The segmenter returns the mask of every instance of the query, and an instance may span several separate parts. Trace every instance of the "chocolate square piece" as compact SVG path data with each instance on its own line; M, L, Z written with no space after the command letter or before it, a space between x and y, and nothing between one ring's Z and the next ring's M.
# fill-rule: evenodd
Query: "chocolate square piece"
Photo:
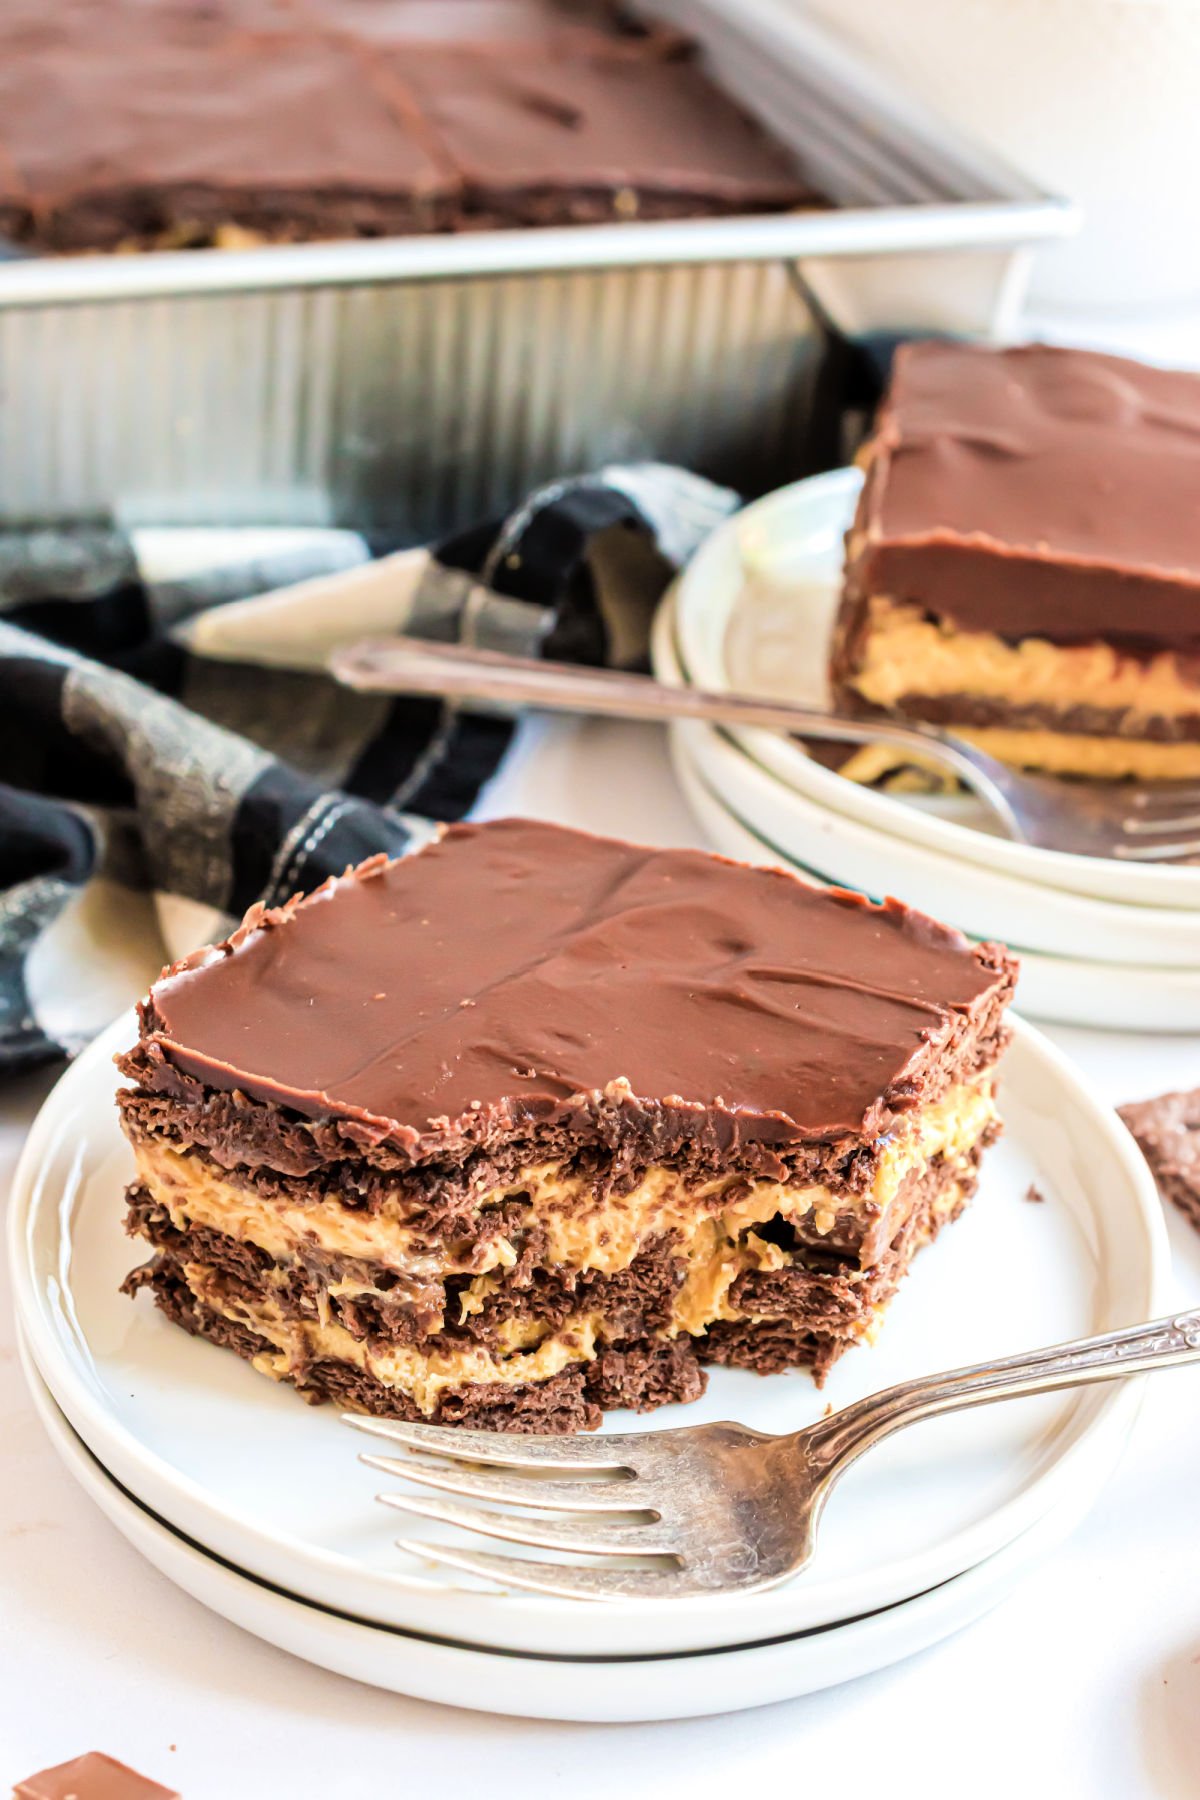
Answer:
M814 202L789 156L707 81L697 65L687 58L582 52L575 48L511 57L483 48L418 47L387 53L388 66L429 120L465 185L467 210L476 223L510 225L578 223L778 209Z
M24 54L0 63L0 128L7 188L24 213L26 235L56 249L218 242L230 228L267 239L381 234L426 229L441 223L456 185L431 150L421 126L403 121L392 102L378 91L352 49L311 36L233 32L185 21L169 31L159 18L152 33L127 6L116 24L28 42Z
M1127 1105L1119 1109L1120 1115L1144 1154L1162 1193L1179 1207L1193 1226L1200 1230L1200 1088L1189 1091L1170 1093L1144 1102Z
M703 1362L824 1370L872 1331L917 1250L964 1207L997 1124L993 1089L1016 967L1010 959L892 901L883 906L699 853L652 850L524 820L450 828L435 845L394 864L378 859L281 910L253 912L233 938L166 971L145 1003L120 1105L137 1164L127 1224L156 1254L126 1285L149 1288L169 1318L317 1397L394 1417L570 1431L598 1423L601 1408L690 1399L703 1389Z
M98 1752L90 1752L70 1761L42 1771L17 1783L13 1791L14 1800L180 1800L179 1794L137 1773L126 1765Z
M844 705L878 707L949 727L1008 760L1054 772L1100 777L1190 777L1200 769L1200 377L1092 352L1039 345L1002 349L928 341L901 348L873 437L864 450L866 480L849 538L844 593L833 652L832 678Z

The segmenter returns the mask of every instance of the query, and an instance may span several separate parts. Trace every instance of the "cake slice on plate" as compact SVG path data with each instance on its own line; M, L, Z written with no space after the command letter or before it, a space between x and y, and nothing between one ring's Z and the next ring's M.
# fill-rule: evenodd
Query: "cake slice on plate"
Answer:
M858 711L864 704L948 727L1006 761L1049 772L1103 778L1185 778L1200 773L1200 377L1085 351L1036 345L1005 349L925 341L897 352L891 387L863 456L867 478L849 537L844 589L833 649L832 681L842 704Z
M707 1362L824 1373L845 1349L868 1338L916 1251L963 1208L997 1124L993 1087L1016 965L999 946L979 945L892 900L883 905L700 853L646 849L526 820L451 827L431 846L398 862L377 858L278 910L254 909L231 938L168 969L145 1001L119 1104L138 1165L127 1222L156 1252L126 1285L150 1290L169 1318L316 1398L398 1417L542 1431L592 1427L605 1407L647 1408L700 1394Z

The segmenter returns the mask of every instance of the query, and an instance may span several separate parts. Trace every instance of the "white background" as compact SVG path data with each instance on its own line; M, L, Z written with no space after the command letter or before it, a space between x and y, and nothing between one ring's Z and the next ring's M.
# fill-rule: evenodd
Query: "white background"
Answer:
M523 1722L409 1701L325 1673L258 1642L191 1601L139 1558L62 1471L26 1399L16 1361L6 1283L0 1302L0 1578L3 1679L0 1683L0 1784L95 1747L200 1800L531 1799L549 1791L591 1797L809 1795L825 1800L1051 1800L1192 1800L1200 1795L1200 1369L1166 1373L1146 1383L1145 1407L1127 1457L1075 1537L1030 1573L997 1611L944 1644L888 1671L809 1698L710 1720L629 1726L581 1726ZM674 785L656 728L559 722L528 724L482 811L526 813L665 844L703 843ZM1051 1032L1113 1103L1200 1082L1200 1037L1151 1039L1063 1029ZM8 1086L0 1095L0 1162L9 1173L32 1113L51 1083L48 1075ZM1169 1222L1180 1299L1200 1303L1200 1238L1173 1214ZM126 953L127 1000L154 971L157 948L148 932L140 956Z

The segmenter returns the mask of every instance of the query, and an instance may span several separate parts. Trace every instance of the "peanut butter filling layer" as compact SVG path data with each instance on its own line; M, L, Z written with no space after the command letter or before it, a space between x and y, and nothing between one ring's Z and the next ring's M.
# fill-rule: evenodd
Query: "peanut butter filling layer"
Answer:
M1044 730L954 725L955 733L1005 763L1051 773L1107 780L1133 779L1151 781L1188 779L1200 776L1200 741L1167 743L1134 738L1093 736Z
M451 1339L444 1348L385 1345L377 1340L356 1338L336 1321L302 1319L288 1314L268 1293L253 1297L233 1291L214 1271L199 1263L184 1263L181 1272L192 1293L207 1309L249 1330L273 1347L252 1359L259 1372L278 1380L301 1379L314 1362L337 1362L353 1365L387 1388L399 1390L427 1416L433 1416L446 1390L460 1392L474 1385L522 1387L545 1382L575 1365L591 1362L610 1340L602 1311L579 1312L555 1330L542 1330L534 1320L510 1320L495 1350ZM730 1294L737 1276L749 1269L781 1269L792 1262L791 1255L749 1233L741 1245L693 1246L692 1266L675 1302L669 1326L658 1335L664 1339L704 1336L707 1327L718 1322L765 1322L776 1315L734 1305ZM940 1187L927 1222L910 1247L912 1253L933 1236L944 1219L957 1212L973 1185L973 1172L965 1167L961 1179L954 1179L952 1169ZM873 1341L880 1327L883 1305L866 1306L860 1319L842 1326L845 1341Z
M315 1319L286 1304L289 1274L313 1252L383 1264L388 1270L433 1281L461 1268L452 1245L415 1255L412 1230L384 1212L360 1214L325 1199L306 1207L242 1190L202 1159L145 1138L136 1147L140 1179L180 1232L199 1226L251 1243L273 1259L252 1290L199 1260L180 1257L179 1272L199 1302L273 1346L256 1358L256 1367L277 1379L296 1379L315 1362L348 1362L433 1416L445 1391L480 1384L534 1385L593 1358L617 1336L593 1298L568 1318L549 1322L528 1311L504 1320L487 1344L470 1341L457 1328L502 1292L520 1247L510 1239L484 1241L487 1267L468 1269L474 1278L430 1317L427 1333L417 1344L353 1334L337 1318L333 1298L371 1293L370 1273L329 1281L318 1298ZM803 1223L810 1244L848 1203L822 1186L789 1188L778 1182L729 1177L688 1189L673 1169L653 1166L633 1189L601 1200L585 1183L547 1164L485 1197L484 1206L525 1197L531 1225L544 1234L543 1264L612 1275L628 1268L647 1246L665 1239L685 1269L659 1338L700 1337L714 1324L775 1317L746 1300L747 1291L766 1291L763 1279L791 1270L806 1281L803 1247L788 1249L778 1225ZM973 1188L977 1147L996 1121L991 1074L950 1090L940 1102L903 1121L879 1158L871 1188L857 1202L883 1216L885 1249L911 1218L918 1246ZM871 1335L878 1310L864 1298L861 1318L842 1318L838 1330L847 1341ZM929 1217L914 1209L930 1205L921 1180L936 1158L940 1171Z
M1195 663L1166 650L1146 659L1123 653L1106 642L1061 645L1031 636L1013 643L987 632L961 630L931 618L918 607L877 595L869 601L867 621L847 683L873 705L946 724L958 735L1005 762L1050 773L1104 779L1170 780L1200 775L1200 684L1194 677ZM896 752L874 748L851 758L841 771L849 780L882 780L898 760ZM1008 707L1015 714L1012 724L992 721ZM981 718L971 718L971 708L984 709Z
M1200 742L1168 742L1017 727L979 726L954 722L949 725L954 734L1007 764L1053 774L1108 780L1133 779L1151 781L1193 778L1200 774ZM918 755L884 745L873 745L851 755L837 770L843 779L884 788L891 793L951 792L956 784L943 768ZM919 705L904 708L909 716L920 715Z
M965 1156L996 1118L993 1075L989 1073L951 1088L941 1099L900 1121L879 1156L871 1185L860 1195L833 1194L825 1185L792 1186L733 1173L689 1186L672 1167L652 1165L635 1185L620 1194L599 1192L591 1181L550 1162L531 1168L480 1197L480 1212L514 1201L522 1205L529 1226L544 1234L540 1263L582 1271L615 1272L627 1268L650 1242L671 1235L687 1246L707 1232L731 1241L774 1217L802 1228L805 1237L828 1235L839 1212L860 1208L868 1219L890 1218L909 1171L937 1156ZM302 1203L243 1187L213 1163L149 1136L133 1144L139 1179L180 1231L197 1224L251 1243L282 1264L315 1251L331 1257L356 1259L420 1282L466 1273L482 1278L514 1266L520 1251L512 1236L431 1240L387 1201L376 1211L352 1209L326 1197Z
M1146 659L1129 655L1104 642L1064 645L1029 636L1013 643L986 632L961 630L928 617L920 608L877 595L869 601L868 620L850 682L870 703L890 709L911 696L965 695L1027 705L1044 705L1063 712L1082 706L1130 712L1129 735L1137 737L1138 722L1200 714L1200 685L1179 656L1167 650ZM1197 746L1162 745L1162 749L1185 748L1196 756Z

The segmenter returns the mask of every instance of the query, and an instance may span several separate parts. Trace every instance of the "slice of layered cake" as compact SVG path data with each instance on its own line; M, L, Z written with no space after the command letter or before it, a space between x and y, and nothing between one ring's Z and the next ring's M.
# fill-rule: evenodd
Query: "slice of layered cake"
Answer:
M1104 778L1179 778L1200 775L1200 377L1081 350L1034 345L1008 349L929 342L898 351L891 386L865 454L866 481L849 537L844 592L833 651L832 680L843 707L871 706L948 727L1006 761L1055 773Z
M646 1408L699 1395L706 1361L823 1374L841 1351L869 1337L916 1251L964 1206L997 1123L993 1089L1015 963L894 901L882 905L699 853L645 849L525 820L449 828L434 845L399 862L376 859L277 911L253 910L233 937L168 969L145 1002L119 1105L138 1162L127 1222L156 1252L125 1286L149 1289L169 1318L316 1398L395 1416L540 1431L595 1426L604 1407Z

